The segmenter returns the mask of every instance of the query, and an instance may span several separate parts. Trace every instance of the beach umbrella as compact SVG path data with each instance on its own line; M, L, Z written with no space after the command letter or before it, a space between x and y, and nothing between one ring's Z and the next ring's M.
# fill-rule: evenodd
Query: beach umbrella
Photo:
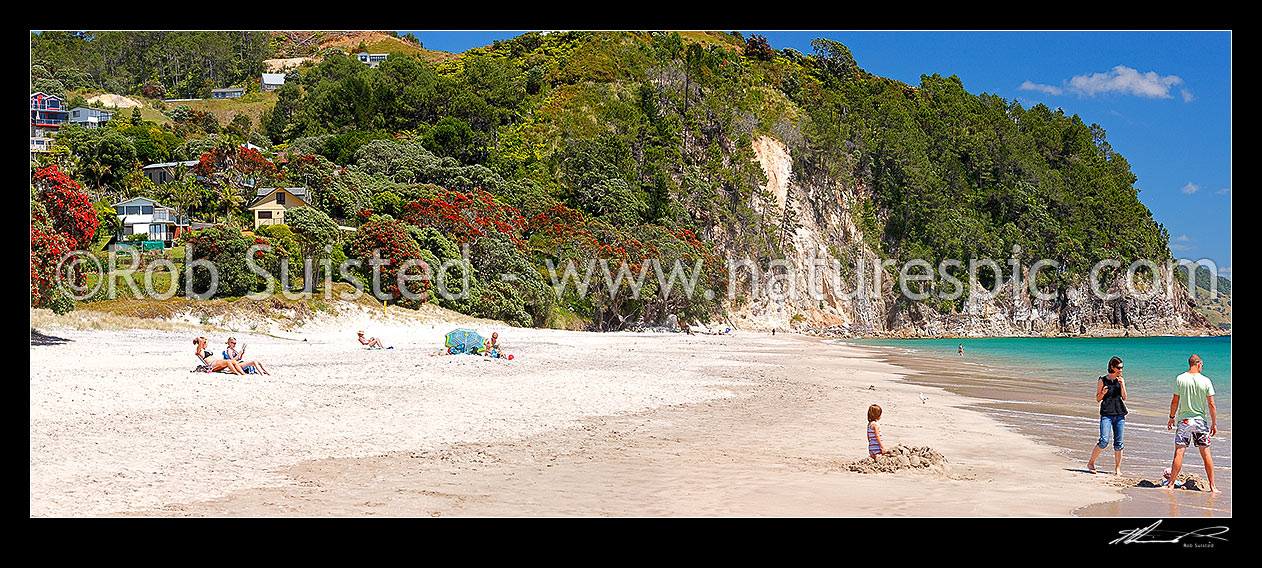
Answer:
M452 354L475 354L482 350L485 342L485 338L475 331L463 329L455 329L446 334L446 339L445 343Z

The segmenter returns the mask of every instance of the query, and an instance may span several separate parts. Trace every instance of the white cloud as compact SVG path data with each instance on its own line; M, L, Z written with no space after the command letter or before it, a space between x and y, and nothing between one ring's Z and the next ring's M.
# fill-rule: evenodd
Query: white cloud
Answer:
M1195 193L1202 189L1202 187L1189 181L1181 190L1185 194L1191 195Z
M1069 82L1069 90L1092 97L1097 94L1120 93L1149 98L1172 98L1169 92L1171 87L1182 84L1182 79L1173 75L1163 77L1152 71L1142 74L1134 69L1119 65L1109 72L1075 76Z
M1062 86L1035 83L1027 80L1020 85L1018 89L1037 91L1052 95L1072 93L1082 96L1094 97L1099 94L1113 94L1132 95L1147 98L1173 98L1170 92L1172 88L1183 84L1183 80L1175 75L1162 76L1152 71L1141 73L1137 70L1119 64L1108 72L1077 75L1064 82ZM1181 92L1184 102L1191 102L1196 97L1185 87Z
M1172 242L1185 242L1190 240L1190 239L1186 234L1182 234L1172 239L1171 238Z
M1052 95L1060 95L1063 93L1063 89L1052 85L1040 84L1036 84L1026 79L1018 88L1022 90L1028 90L1037 91Z
M1196 247L1189 245L1174 244L1170 244L1169 248L1174 251L1187 251Z
M1231 195L1232 189L1229 187L1218 190L1214 194L1221 195Z

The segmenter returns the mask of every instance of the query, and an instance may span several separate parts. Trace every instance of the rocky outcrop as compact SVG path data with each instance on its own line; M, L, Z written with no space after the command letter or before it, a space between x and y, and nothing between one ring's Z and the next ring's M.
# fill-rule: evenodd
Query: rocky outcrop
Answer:
M1023 283L1007 283L992 296L970 296L959 311L940 311L924 302L908 300L897 288L896 278L873 268L880 260L856 223L857 212L867 197L862 189L836 183L820 186L798 186L792 175L792 157L782 142L766 135L753 142L755 154L767 175L767 205L750 204L771 220L782 218L787 207L796 213L796 227L784 237L784 259L754 267L738 265L731 272L735 292L729 305L727 323L746 329L790 329L830 335L953 336L1057 336L1194 335L1224 333L1196 310L1184 282L1174 279L1167 267L1159 268L1163 286L1145 291L1127 291L1122 277L1103 284L1108 294L1093 293L1088 282L1060 289L1039 291L1051 297L1041 299L1027 292ZM1029 267L1024 267L1023 280L1029 276ZM855 291L861 282L866 292Z

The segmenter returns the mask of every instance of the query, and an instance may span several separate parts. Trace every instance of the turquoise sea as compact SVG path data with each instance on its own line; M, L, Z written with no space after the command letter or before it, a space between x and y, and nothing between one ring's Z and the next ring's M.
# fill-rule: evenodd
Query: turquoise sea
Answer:
M980 338L885 340L844 340L851 344L876 347L901 360L915 359L919 373L908 378L912 382L928 384L975 397L977 407L1012 428L1039 441L1059 448L1062 454L1084 467L1098 435L1098 404L1094 399L1096 379L1107 372L1107 361L1114 356L1122 358L1128 393L1123 475L1159 480L1164 467L1169 467L1173 450L1173 435L1165 427L1176 375L1188 371L1187 358L1195 352L1204 360L1203 374L1215 385L1219 433L1211 442L1216 481L1225 494L1207 502L1192 493L1181 495L1177 515L1230 515L1232 382L1231 336L1215 337L1029 338ZM1189 450L1182 470L1204 479L1205 473L1200 456ZM1140 502L1130 509L1113 507L1106 512L1088 510L1084 513L1135 516L1150 513ZM1111 446L1097 460L1097 469L1112 471L1113 459ZM1144 501L1152 490L1127 490L1129 503Z

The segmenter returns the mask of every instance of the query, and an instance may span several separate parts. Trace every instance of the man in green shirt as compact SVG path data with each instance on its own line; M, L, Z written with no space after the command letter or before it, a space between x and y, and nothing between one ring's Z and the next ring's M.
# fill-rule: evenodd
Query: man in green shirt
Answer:
M1203 459L1211 493L1221 493L1214 483L1213 464L1210 452L1210 438L1216 434L1216 408L1214 400L1215 391L1209 379L1200 373L1204 364L1198 355L1193 354L1189 359L1189 370L1176 378L1175 392L1170 407L1170 413L1167 429L1173 429L1178 422L1175 438L1175 451L1170 476L1171 482L1164 487L1168 490L1173 490L1181 467L1184 453L1189 445L1195 444Z

